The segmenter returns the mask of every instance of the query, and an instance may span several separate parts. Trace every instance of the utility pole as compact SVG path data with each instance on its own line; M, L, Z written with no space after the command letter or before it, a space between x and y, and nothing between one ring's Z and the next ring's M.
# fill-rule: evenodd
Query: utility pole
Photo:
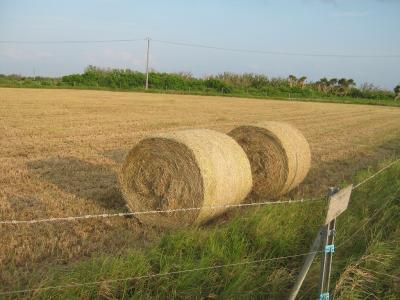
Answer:
M150 39L149 37L145 38L147 39L147 47L146 64L146 82L145 89L148 90L149 74L149 55L150 43Z

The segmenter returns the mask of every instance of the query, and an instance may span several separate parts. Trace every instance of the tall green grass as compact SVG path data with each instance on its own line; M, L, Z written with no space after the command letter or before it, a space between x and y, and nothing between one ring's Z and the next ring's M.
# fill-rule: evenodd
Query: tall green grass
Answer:
M40 283L41 287L96 282L101 283L81 286L37 291L24 295L40 299L72 299L76 298L91 299L101 298L136 299L151 298L160 299L181 298L278 299L286 298L301 266L304 256L250 263L254 261L299 254L307 252L325 215L327 201L322 201L273 205L251 209L236 209L227 217L207 226L196 228L187 228L167 233L152 245L142 250L132 250L119 255L94 258L74 265L54 270ZM338 246L334 255L332 285L336 299L400 299L399 280L392 277L400 275L400 163L393 166L353 192L348 210L338 218L336 242ZM305 299L316 298L319 272L318 258L311 269L299 295ZM139 276L229 264L250 262L246 264L161 276L133 278ZM353 180L357 183L376 171L372 169L360 172ZM100 281L128 278L132 279L104 282Z

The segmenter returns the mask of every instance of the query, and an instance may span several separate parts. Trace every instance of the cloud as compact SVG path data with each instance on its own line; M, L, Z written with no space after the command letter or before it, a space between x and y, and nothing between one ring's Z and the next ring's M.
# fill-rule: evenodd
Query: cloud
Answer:
M44 50L38 49L31 47L27 49L23 49L12 45L11 46L7 45L6 46L2 46L0 49L0 55L4 58L6 58L13 61L24 61L39 60L43 60L48 59L54 57L54 53Z
M92 52L85 53L83 56L84 60L87 64L91 64L102 67L107 67L109 66L122 68L127 67L134 69L143 69L145 62L145 57L131 52L127 50L123 49L118 49L106 48L101 50L94 53Z

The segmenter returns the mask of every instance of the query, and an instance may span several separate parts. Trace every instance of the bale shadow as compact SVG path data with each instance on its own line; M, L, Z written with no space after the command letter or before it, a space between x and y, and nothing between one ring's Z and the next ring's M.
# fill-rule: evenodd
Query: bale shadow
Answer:
M113 150L108 150L101 153L103 156L112 160L117 163L121 164L129 151L129 149L111 149Z
M39 176L43 179L56 185L64 191L85 199L95 202L108 209L115 209L125 207L125 202L118 187L117 174L111 169L104 165L98 165L87 162L74 157L53 157L48 159L33 161L28 163L28 168L35 174Z
M10 206L13 211L32 211L32 209L43 210L47 209L46 208L43 202L41 201L37 198L33 196L21 196L15 195L8 198L8 202Z

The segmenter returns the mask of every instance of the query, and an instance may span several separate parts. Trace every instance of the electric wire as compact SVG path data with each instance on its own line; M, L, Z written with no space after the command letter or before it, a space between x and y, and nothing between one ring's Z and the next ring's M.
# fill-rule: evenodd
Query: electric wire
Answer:
M346 54L324 53L291 52L287 51L281 51L265 50L253 49L233 48L195 43L156 39L146 38L134 38L132 39L120 39L98 40L22 40L0 40L0 44L32 44L30 45L39 44L87 44L110 43L132 42L141 41L152 41L158 43L169 45L187 47L208 49L240 53L260 54L269 55L290 56L313 57L351 58L400 58L400 54L377 54L373 55L359 54Z
M384 55L381 54L377 55L369 55L347 54L335 54L329 53L331 54L314 53L292 52L264 50L244 49L223 47L208 45L193 43L181 42L169 41L165 40L151 39L152 41L164 44L179 46L210 49L224 51L244 53L263 54L274 55L293 56L316 57L325 57L348 58L400 58L400 54Z
M0 44L87 44L108 43L118 43L129 42L142 41L147 40L144 38L138 38L134 39L122 39L100 40L56 40L50 41L52 40L32 41L27 41L7 40L2 40L1 39Z

